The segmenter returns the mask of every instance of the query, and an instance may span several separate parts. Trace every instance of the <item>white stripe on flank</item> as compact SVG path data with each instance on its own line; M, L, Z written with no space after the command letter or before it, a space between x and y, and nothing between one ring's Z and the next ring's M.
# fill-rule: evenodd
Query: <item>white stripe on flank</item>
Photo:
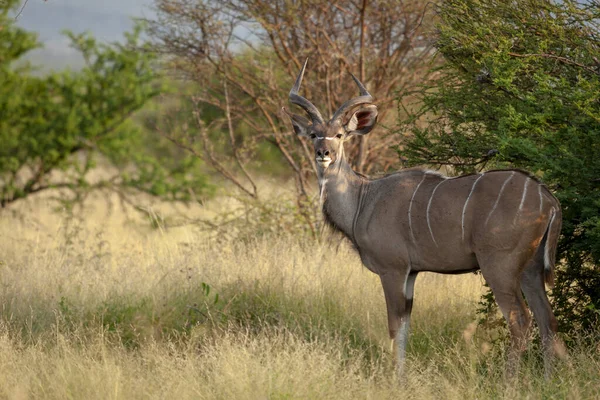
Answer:
M413 241L413 243L417 243L416 242L412 228L411 210L412 208L413 201L418 190L421 185L425 179L428 173L424 173L422 179L417 186L412 196L409 204L408 215L409 229L411 237Z
M470 198L473 193L476 186L478 182L484 175L485 174L480 174L480 175L475 181L467 198L463 207L461 221L462 235L462 239L464 243L464 222L465 214Z
M541 190L541 184L539 184L538 187L538 192L540 200L539 207L539 211L541 214L542 210L542 206L543 200Z
M426 212L426 218L431 237L436 247L438 246L433 234L432 229L430 224L429 211L431 206L432 200L436 191L440 184L444 182L444 179L437 184L432 192L432 193L429 200Z
M522 197L520 202L518 211L520 212L521 211L524 204L525 198L527 193L527 189L529 182L531 179L528 177L525 182Z
M520 202L519 207L513 221L513 225L515 223L522 210L526 196L527 192L528 185L531 179L532 178L527 177L525 181L522 197Z
M515 173L514 171L513 171L510 176L506 179L501 188L495 203L486 220L484 226L486 226L489 221L490 218L499 203L499 201L504 190L509 181L511 180Z
M547 232L546 241L544 245L545 246L544 251L544 265L546 270L549 270L553 267L550 263L550 255L549 250L550 252L550 247L548 243L549 239L550 231L556 215L556 213L554 209L553 208L551 212L552 214L548 225Z

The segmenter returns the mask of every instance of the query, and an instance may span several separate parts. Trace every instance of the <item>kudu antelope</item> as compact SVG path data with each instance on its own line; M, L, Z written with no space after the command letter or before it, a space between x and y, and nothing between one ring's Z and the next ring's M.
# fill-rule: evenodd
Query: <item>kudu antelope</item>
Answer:
M545 284L553 285L556 247L561 227L561 206L545 185L532 176L519 170L496 170L450 178L428 170L410 169L372 180L354 172L346 160L343 143L350 136L368 134L376 124L378 112L372 97L360 81L352 75L361 95L345 102L327 122L314 105L298 93L306 67L305 63L289 95L290 102L301 107L311 119L285 111L291 119L295 133L311 139L314 147L324 217L329 224L341 232L353 243L366 267L380 277L386 301L390 337L395 342L398 372L402 371L409 328L415 280L419 272L425 271L449 274L457 274L480 270L491 289L512 334L507 367L515 366L525 348L530 331L531 318L523 300L523 292L539 327L544 348L544 358L547 372L552 355L564 355L562 342L556 337L557 322L545 292Z

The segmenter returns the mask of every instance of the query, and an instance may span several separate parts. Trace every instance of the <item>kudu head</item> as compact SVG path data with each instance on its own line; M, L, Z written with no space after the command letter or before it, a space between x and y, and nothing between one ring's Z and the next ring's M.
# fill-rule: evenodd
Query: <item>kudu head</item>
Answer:
M306 60L289 95L290 102L299 106L307 113L310 119L288 112L284 107L283 109L291 119L295 133L299 136L307 137L311 139L314 147L316 163L321 174L329 167L338 164L344 159L343 142L352 135L363 135L369 133L376 124L378 112L376 107L373 103L373 99L364 86L355 76L351 74L360 91L360 95L346 102L337 110L329 121L325 121L316 107L309 101L298 94L308 60Z

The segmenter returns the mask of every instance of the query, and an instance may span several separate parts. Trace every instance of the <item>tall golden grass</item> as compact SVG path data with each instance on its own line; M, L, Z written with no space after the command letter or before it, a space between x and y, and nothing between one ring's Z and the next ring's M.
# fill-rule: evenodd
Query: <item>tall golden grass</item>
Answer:
M193 225L153 229L132 214L128 219L120 208L107 209L103 199L92 200L78 220L51 210L51 203L40 197L0 212L0 397L12 399L120 399L153 398L204 399L453 398L468 399L497 398L594 398L600 391L598 349L572 348L570 364L558 365L554 378L544 381L537 350L533 348L524 361L519 378L507 382L503 377L503 330L491 331L476 327L476 306L484 289L480 275L446 276L422 273L417 282L406 375L399 381L394 373L387 332L384 300L378 277L363 268L357 255L334 235L318 242L304 238L283 235L241 240L214 240ZM225 203L216 199L215 203L188 212L207 216Z

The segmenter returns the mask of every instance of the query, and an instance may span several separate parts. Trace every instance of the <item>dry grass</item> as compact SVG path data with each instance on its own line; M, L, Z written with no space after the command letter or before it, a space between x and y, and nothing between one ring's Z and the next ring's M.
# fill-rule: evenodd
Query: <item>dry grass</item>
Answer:
M384 299L378 278L361 266L357 255L344 245L317 244L300 238L271 236L257 240L214 242L192 226L166 230L150 228L125 218L119 208L107 216L100 201L78 222L50 212L43 198L19 205L20 217L6 211L0 214L0 274L2 314L0 320L0 397L16 399L112 398L116 399L155 398L259 399L264 398L511 398L591 398L599 392L600 356L584 348L573 348L571 365L561 365L552 381L544 382L535 352L526 360L517 383L503 381L502 341L491 342L493 335L475 327L477 303L483 289L479 275L447 276L423 274L417 282L407 374L402 382L395 380L388 346ZM193 210L201 216L206 210Z

